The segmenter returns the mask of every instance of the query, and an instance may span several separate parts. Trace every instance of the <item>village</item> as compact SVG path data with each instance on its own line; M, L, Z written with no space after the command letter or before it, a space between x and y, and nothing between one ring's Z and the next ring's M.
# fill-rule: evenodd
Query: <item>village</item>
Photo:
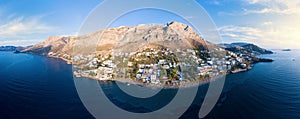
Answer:
M182 82L190 82L196 80L203 80L218 76L223 74L230 73L236 73L242 71L246 71L251 68L250 65L251 58L249 56L235 53L219 48L212 51L203 50L187 49L181 50L177 49L173 51L167 48L162 48L158 49L152 48L146 48L136 52L124 53L120 52L107 55L90 56L84 57L85 56L75 57L75 60L79 60L88 61L81 69L75 73L79 77L87 77L92 78L98 80L117 80L128 79L147 84L159 84L176 85ZM226 52L225 56L217 56L215 52ZM202 54L208 54L205 58Z

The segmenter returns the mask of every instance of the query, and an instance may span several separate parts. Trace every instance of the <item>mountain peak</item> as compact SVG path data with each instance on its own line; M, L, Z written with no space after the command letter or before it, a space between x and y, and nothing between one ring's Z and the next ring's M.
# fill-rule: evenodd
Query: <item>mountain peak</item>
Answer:
M186 24L178 22L170 22L164 25L150 24L142 24L135 26L124 26L116 28L112 28L104 29L82 36L75 37L73 36L68 37L56 36L50 36L47 40L43 42L26 49L22 52L28 52L46 55L50 53L58 55L62 55L66 54L70 56L75 52L76 53L81 52L79 53L85 52L82 54L91 53L91 51L105 53L111 52L112 49L129 49L133 50L138 48L145 47L145 44L151 44L164 45L170 48L196 48L201 47L205 49L208 47L213 46L215 47L215 45L207 42L196 32L193 29L193 28ZM75 43L76 47L80 47L80 50L76 51L73 51ZM94 47L97 50L89 50ZM38 50L38 52L35 51Z

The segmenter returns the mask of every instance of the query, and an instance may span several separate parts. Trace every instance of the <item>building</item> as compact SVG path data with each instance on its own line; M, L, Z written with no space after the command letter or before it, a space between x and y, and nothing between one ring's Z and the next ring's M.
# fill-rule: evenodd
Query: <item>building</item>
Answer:
M128 62L128 66L130 67L134 65L133 64L132 62Z

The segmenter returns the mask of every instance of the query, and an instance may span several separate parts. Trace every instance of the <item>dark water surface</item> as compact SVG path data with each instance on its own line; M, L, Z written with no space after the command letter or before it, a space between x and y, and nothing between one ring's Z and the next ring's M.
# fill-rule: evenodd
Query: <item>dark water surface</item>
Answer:
M82 104L77 94L74 84L72 73L72 67L61 60L26 54L15 54L11 52L0 52L0 118L3 119L15 118L16 119L22 118L35 119L45 119L47 118L52 119L69 118L67 119L76 118L92 118L92 117L85 108Z
M72 66L67 64L62 60L27 54L15 54L11 52L0 52L0 119L16 118L45 119L47 118L52 119L70 118L74 119L81 118L87 119L93 117L84 107L77 94L72 75ZM225 86L220 99L211 113L205 118L251 119L255 118L264 119L300 119L300 51L296 50L289 52L285 52L277 50L276 54L260 56L274 59L275 61L271 63L260 63L255 65L253 70L242 73L228 75L226 78ZM126 101L126 97L123 97L117 88L115 82L107 82L104 89L110 91L109 97L114 99L113 101L119 106L123 106L128 110L140 110L145 108L132 105L130 101ZM198 113L208 85L199 86L199 92L193 104L185 114L180 118L198 118ZM169 91L174 93L174 90Z

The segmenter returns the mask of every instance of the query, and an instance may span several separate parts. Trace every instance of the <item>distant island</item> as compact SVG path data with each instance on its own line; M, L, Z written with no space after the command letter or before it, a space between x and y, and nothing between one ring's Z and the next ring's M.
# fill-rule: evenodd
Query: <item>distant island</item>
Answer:
M120 81L129 80L133 82L145 85L169 87L175 87L181 85L185 85L196 84L193 82L208 82L217 77L231 73L236 73L246 71L252 69L252 64L260 62L271 62L274 60L268 59L257 58L256 55L265 54L272 54L273 52L259 47L253 44L243 43L221 44L217 45L206 41L188 25L177 22L170 22L164 25L143 25L104 29L93 33L78 37L74 36L66 37L57 36L49 37L46 41L29 47L20 52L49 56L52 57L60 58L75 66L76 70L73 74L77 77L85 77L97 80L113 80ZM90 47L95 47L96 51L86 53ZM80 47L77 52L72 49L75 47ZM101 33L104 33L101 39L97 39ZM75 43L79 46L74 46Z
M243 54L251 54L255 55L268 54L273 54L273 52L272 51L261 48L256 45L250 43L246 43L240 42L239 43L223 44L219 44L219 46L225 48L227 50L238 53Z
M284 49L281 51L291 51L291 49Z
M25 47L17 46L19 47L13 46L0 46L0 51L13 51L17 53L18 53L23 50L27 48Z

